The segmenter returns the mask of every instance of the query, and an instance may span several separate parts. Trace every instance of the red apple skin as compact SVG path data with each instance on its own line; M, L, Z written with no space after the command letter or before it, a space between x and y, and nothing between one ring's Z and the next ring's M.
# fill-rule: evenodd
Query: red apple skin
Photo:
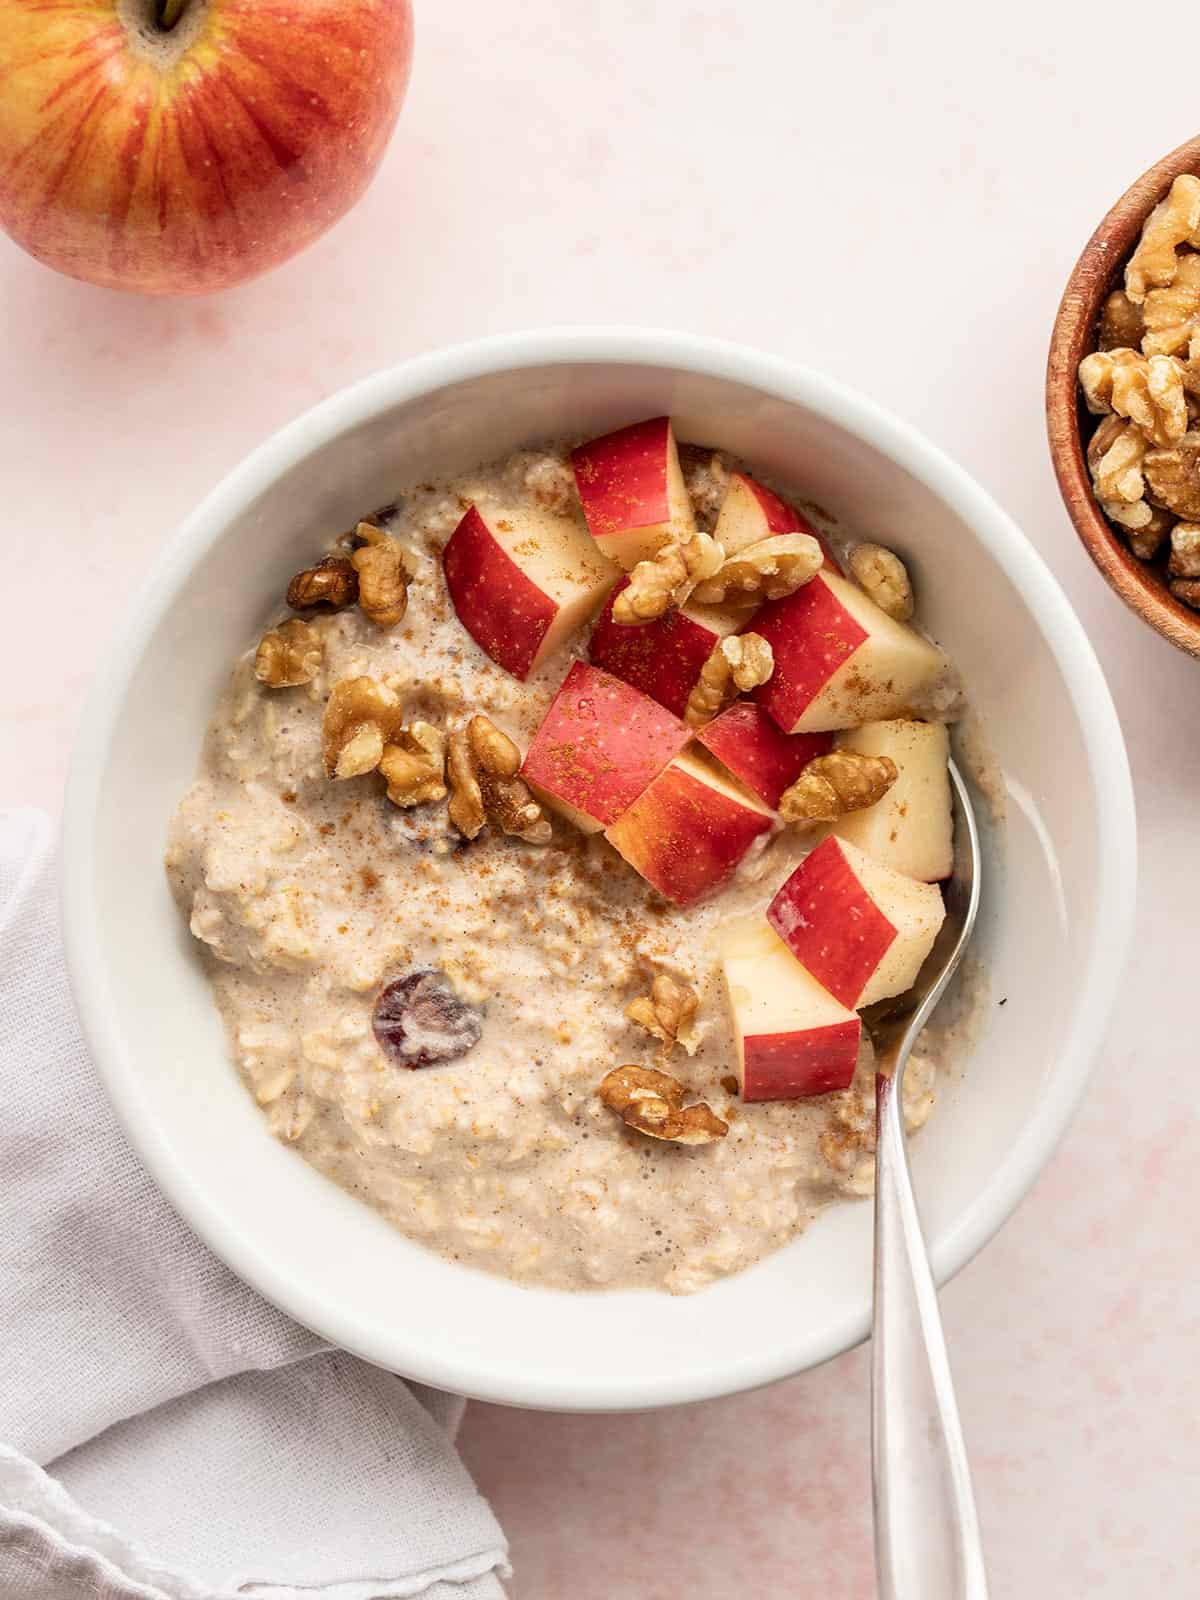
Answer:
M667 465L669 445L670 417L662 416L637 423L586 443L570 454L585 518L593 535L600 537L668 521L670 514Z
M714 893L730 877L756 838L772 826L770 817L731 800L676 766L671 764L605 834L622 856L667 899L685 908Z
M819 573L791 596L766 603L754 616L753 629L772 645L776 667L769 681L754 691L754 698L785 731L793 728L805 709L845 660L869 637L866 632L838 601Z
M688 742L691 730L657 703L619 679L584 662L574 663L529 748L521 771L529 781L605 827L617 820Z
M833 733L785 734L763 709L751 701L738 700L698 731L696 737L736 778L773 809L777 809L783 792L794 782L808 762L827 753L834 747Z
M0 0L0 224L29 254L58 271L101 285L153 294L201 293L226 288L275 267L315 240L360 198L382 158L404 98L411 65L413 24L410 0L190 0L172 32L157 34L161 56L148 49L122 20L129 10L116 0Z
M848 1088L855 1074L860 1043L861 1021L852 1021L797 1032L756 1035L744 1039L741 1096L747 1102L785 1100L818 1095Z
M460 621L486 654L520 680L528 675L540 645L558 613L554 601L540 590L492 537L481 514L473 505L465 514L443 551L443 568L448 589Z
M767 536L779 535L795 531L810 532L809 527L804 519L789 505L778 496L757 481L745 475L740 475L759 503L767 524Z
M747 480L763 508L768 520L771 535L797 532L806 534L815 539L820 547L826 563L839 573L844 570L824 535L796 509L753 480Z
M828 837L801 862L775 895L767 909L767 919L775 931L810 974L842 1004L852 1009L896 936L896 930L864 890L835 837Z
M650 623L622 625L612 621L614 599L629 582L627 577L619 582L600 614L590 640L589 659L657 701L677 717L684 717L689 695L719 638L678 610Z

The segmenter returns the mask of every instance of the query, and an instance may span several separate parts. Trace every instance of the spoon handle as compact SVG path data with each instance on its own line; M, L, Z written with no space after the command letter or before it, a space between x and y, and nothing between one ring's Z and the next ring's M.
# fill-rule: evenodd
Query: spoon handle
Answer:
M987 1600L987 1582L968 1464L933 1281L911 1183L899 1094L894 1091L903 1063L897 1061L895 1074L877 1076L877 1123L872 1401L872 1458L878 1600Z

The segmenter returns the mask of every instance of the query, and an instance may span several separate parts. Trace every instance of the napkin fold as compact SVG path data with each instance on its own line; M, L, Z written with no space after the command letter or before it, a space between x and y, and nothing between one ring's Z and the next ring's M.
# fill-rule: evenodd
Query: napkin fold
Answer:
M75 1016L62 960L51 824L40 812L0 811L0 1594L7 1600L217 1600L249 1593L277 1600L502 1600L507 1564L504 1536L453 1447L464 1404L330 1349L244 1286L195 1238L162 1198L127 1144L94 1074Z

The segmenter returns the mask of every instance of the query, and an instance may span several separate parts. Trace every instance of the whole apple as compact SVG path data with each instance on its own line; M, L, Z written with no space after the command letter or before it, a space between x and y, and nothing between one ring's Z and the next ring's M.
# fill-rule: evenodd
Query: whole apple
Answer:
M384 152L408 86L413 36L411 0L54 0L0 0L0 225L32 256L61 272L102 285L162 295L218 290L258 275L302 250L344 214L365 190Z

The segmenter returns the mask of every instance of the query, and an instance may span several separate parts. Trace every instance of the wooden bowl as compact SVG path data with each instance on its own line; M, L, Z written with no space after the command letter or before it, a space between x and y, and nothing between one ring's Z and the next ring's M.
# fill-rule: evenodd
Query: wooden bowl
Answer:
M1099 419L1089 415L1076 379L1080 360L1096 348L1098 316L1107 294L1121 285L1124 265L1139 237L1144 220L1181 173L1200 174L1200 137L1185 143L1137 179L1102 220L1085 247L1069 279L1054 324L1047 369L1045 406L1051 455L1062 497L1083 545L1112 588L1130 608L1178 648L1200 657L1200 614L1179 602L1169 592L1161 556L1153 564L1137 559L1095 501L1085 458L1086 444Z

